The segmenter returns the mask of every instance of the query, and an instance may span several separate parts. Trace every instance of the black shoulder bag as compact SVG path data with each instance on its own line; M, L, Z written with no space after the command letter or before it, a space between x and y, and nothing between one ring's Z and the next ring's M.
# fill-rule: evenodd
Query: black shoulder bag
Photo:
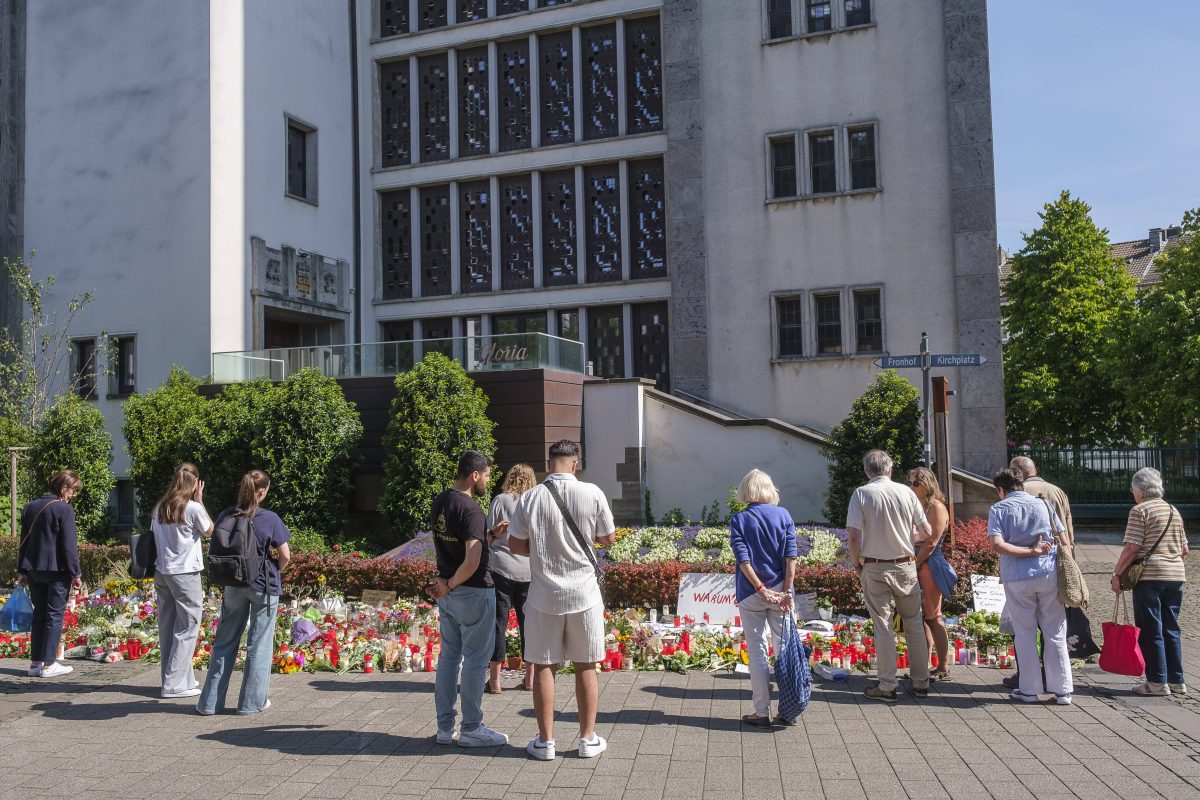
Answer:
M561 494L551 480L546 480L544 484L554 499L567 525L575 540L583 550L585 555L592 565L594 570L597 583L603 600L604 592L604 573L596 558L593 547L582 533L576 522L570 513Z

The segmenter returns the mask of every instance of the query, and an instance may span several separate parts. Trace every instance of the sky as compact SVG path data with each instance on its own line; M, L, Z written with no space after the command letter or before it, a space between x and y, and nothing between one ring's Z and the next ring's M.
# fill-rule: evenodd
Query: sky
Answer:
M1039 225L1038 212L1065 189L1091 205L1094 222L1109 231L1111 242L1147 238L1149 228L1178 224L1185 209L1200 207L1200 0L1161 0L1154 2L1103 0L988 0L998 234L1000 245L1013 252L1023 245L1021 236Z

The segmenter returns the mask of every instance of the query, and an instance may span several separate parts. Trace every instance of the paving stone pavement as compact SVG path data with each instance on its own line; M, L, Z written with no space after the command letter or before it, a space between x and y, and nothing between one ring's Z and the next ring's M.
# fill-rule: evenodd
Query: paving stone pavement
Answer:
M1014 703L999 684L1006 671L955 667L951 681L934 685L926 701L905 696L895 706L868 701L860 693L871 682L858 676L848 684L820 684L797 727L770 732L744 728L737 719L751 710L748 677L734 674L613 673L601 675L600 733L610 739L609 751L594 760L576 757L573 678L558 677L560 757L549 764L526 759L523 744L536 733L529 692L513 690L485 698L486 722L512 737L507 747L470 750L436 745L430 674L371 674L272 676L270 709L259 715L199 717L188 700L158 700L157 669L139 664L89 665L55 683L24 677L24 662L0 659L0 800L30 800L79 794L135 800L139 798L311 797L550 798L651 799L808 798L971 798L1200 798L1200 699L1136 697L1129 692L1134 680L1104 674L1091 665L1078 672L1074 706ZM1200 688L1200 663L1187 660L1189 682ZM1188 636L1185 653L1200 651L1200 638Z

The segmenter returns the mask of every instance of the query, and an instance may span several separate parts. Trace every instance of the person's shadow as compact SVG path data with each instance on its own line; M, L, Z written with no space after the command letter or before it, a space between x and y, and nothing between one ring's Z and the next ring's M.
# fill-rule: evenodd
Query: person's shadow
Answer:
M369 732L327 728L321 725L301 724L291 725L281 724L225 729L199 735L196 739L217 742L235 747L249 747L275 751L288 755L348 755L371 756L414 755L444 755L451 757L474 755L490 758L510 758L524 761L528 757L523 748L510 744L493 747L465 748L438 745L432 736L416 738L381 732Z
M313 689L320 691L359 692L368 691L423 694L432 694L434 690L434 683L425 681L418 682L414 681L388 680L371 681L353 680L313 680L309 685Z
M195 715L195 704L176 701L140 700L111 703L83 703L64 701L50 701L33 705L29 708L49 718L68 721L89 720L114 720L142 714L175 715Z

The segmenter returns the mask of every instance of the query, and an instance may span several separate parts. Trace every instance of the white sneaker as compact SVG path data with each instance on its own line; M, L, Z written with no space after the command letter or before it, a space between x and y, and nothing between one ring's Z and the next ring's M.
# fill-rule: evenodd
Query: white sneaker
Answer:
M53 662L45 666L40 671L39 677L54 677L67 674L73 672L73 667L61 664L57 662Z
M26 673L30 677L41 677L44 666L44 663L40 662L33 662Z
M1168 684L1171 694L1187 695L1187 688L1185 684L1181 683L1177 684L1173 683Z
M440 745L449 745L454 744L455 740L454 730L446 731L438 730L436 736L436 742Z
M1055 695L1055 704L1062 706L1067 706L1072 705L1072 695L1068 694L1064 695Z
M235 712L239 715L246 716L267 711L271 706L271 701L268 699L262 708L256 711L241 711Z
M460 747L488 747L506 745L509 739L507 735L490 729L482 724L477 728L469 731L461 730L457 741Z
M533 758L537 760L550 761L554 760L556 755L556 746L554 740L543 741L540 737L536 737L528 742L526 749L528 754Z
M201 695L201 690L197 688L192 688L179 692L168 692L164 691L160 693L161 698L166 699L195 697Z
M594 733L591 740L580 739L578 753L580 758L592 758L597 756L604 752L607 747L606 739Z
M1022 701L1028 703L1038 703L1041 698L1037 695L1028 695L1023 693L1018 689L1014 689L1010 696L1013 699Z

